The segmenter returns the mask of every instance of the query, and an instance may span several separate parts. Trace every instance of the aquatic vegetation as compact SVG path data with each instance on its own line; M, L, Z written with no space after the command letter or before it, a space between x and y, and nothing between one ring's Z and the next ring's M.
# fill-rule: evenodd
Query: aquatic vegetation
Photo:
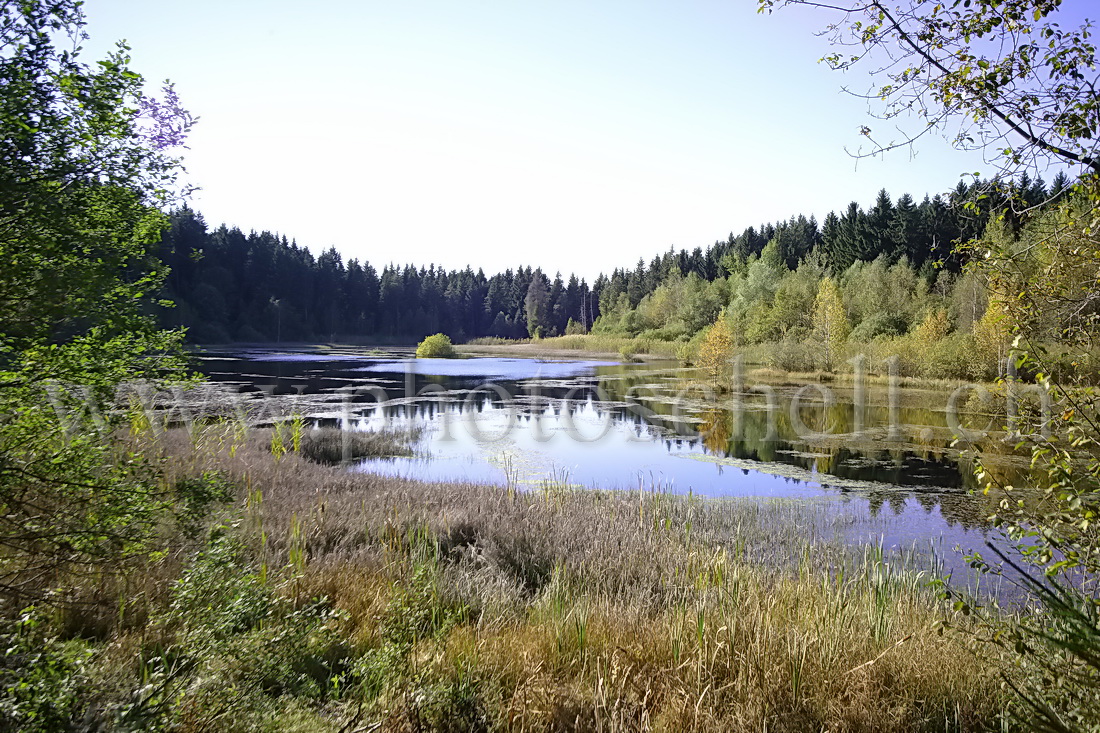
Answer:
M341 694L330 698L341 726L358 712L363 726L443 730L451 717L481 728L547 729L564 716L585 729L621 725L629 729L814 729L966 730L997 726L1006 702L999 682L956 636L935 633L934 622L954 614L927 586L929 562L878 546L852 549L837 539L855 519L810 502L754 500L710 500L670 494L658 485L639 484L635 491L604 492L574 489L566 471L548 477L541 490L521 491L459 483L427 483L345 472L288 454L278 464L254 442L234 456L206 454L200 463L263 489L260 512L271 565L293 567L300 598L325 597L347 659L336 667ZM289 708L302 703L299 692L264 702ZM191 444L167 434L173 452ZM258 546L250 530L242 530L246 545Z
M413 455L411 444L416 441L420 433L417 429L391 429L371 431L354 431L335 428L317 428L304 433L301 444L301 454L310 460L320 463L336 464L356 459Z

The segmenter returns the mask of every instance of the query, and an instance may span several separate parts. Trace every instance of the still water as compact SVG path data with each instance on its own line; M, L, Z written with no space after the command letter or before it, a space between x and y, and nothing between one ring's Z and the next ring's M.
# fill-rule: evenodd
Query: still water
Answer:
M989 499L971 494L975 484L968 450L980 448L997 457L987 467L997 481L1026 483L1026 462L1004 444L989 418L957 417L951 407L963 404L968 394L874 385L804 383L748 370L736 378L733 391L714 394L700 374L671 363L621 364L609 361L554 361L520 358L414 359L409 350L391 349L373 352L266 350L203 354L201 368L212 381L268 399L280 395L315 425L338 424L349 429L370 430L389 425L422 427L415 457L366 460L348 468L423 479L517 485L537 489L549 483L617 490L656 490L710 497L754 497L827 503L836 513L875 517L873 525L854 523L851 532L874 531L887 546L980 549L991 536L984 518L993 511ZM856 542L879 538L851 536ZM961 430L970 440L956 441Z

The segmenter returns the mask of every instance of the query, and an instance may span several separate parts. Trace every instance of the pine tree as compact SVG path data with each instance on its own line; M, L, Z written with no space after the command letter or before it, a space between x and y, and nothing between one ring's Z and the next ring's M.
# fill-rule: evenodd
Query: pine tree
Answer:
M866 215L856 202L851 202L844 214L840 217L834 238L827 252L833 273L842 273L854 262L873 259L871 254L874 250L871 231Z
M536 270L531 279L524 302L524 310L528 332L531 338L537 339L542 337L547 329L549 316L548 309L548 289L546 283L546 279L541 270Z
M922 236L919 211L912 197L908 194L902 194L894 206L888 230L889 250L889 258L894 261L907 256L913 266L919 268L928 257L928 243L926 238Z

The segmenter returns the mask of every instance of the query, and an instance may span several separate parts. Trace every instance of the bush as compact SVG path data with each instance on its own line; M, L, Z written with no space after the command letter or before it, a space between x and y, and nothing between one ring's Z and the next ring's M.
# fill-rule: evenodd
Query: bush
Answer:
M350 652L335 633L339 616L324 599L297 602L284 596L263 571L258 572L246 547L237 536L215 532L205 550L194 559L173 586L169 607L153 621L160 636L173 642L166 648L161 643L146 648L143 655L151 689L161 688L161 694L149 694L144 688L138 702L121 708L117 728L139 730L166 728L189 730L228 729L219 719L227 707L251 720L247 729L277 729L284 712L298 701L323 699L338 688L334 681L343 678L351 668ZM229 725L230 730L246 729Z
M236 492L236 488L232 480L217 471L204 471L200 476L186 476L177 480L174 487L176 520L182 532L189 537L197 537L210 510L217 505L231 502Z
M980 357L972 335L964 333L955 333L924 348L924 359L921 365L921 375L933 378L988 379L996 377L996 365L992 363L985 363Z
M639 361L635 354L634 350L630 344L625 344L620 347L618 354L621 360L625 362L635 362Z
M0 641L5 653L0 659L0 729L28 732L66 730L78 708L81 695L81 674L87 654L76 645L65 645L45 632L41 617L34 608L28 608L15 620L1 622Z
M777 343L767 352L766 365L773 368L789 372L801 372L812 371L814 367L814 358L819 349L817 345L809 343L803 343L792 341L783 341Z
M667 341L676 341L687 335L685 328L680 324L675 326L667 326L660 328L650 329L643 331L639 334L639 338L648 340Z
M416 358L447 358L455 356L455 351L450 339L447 335L440 333L429 336L422 340L418 346L416 352Z
M1093 349L1074 349L1058 344L1053 344L1048 347L1046 358L1047 373L1057 381L1066 381L1072 379L1082 380L1087 383L1094 384L1100 383L1100 353ZM1022 376L1028 374L1027 368L1022 368L1018 371Z
M907 324L904 318L895 314L878 313L865 319L849 334L849 340L858 343L868 342L879 337L895 337L905 333L907 329Z

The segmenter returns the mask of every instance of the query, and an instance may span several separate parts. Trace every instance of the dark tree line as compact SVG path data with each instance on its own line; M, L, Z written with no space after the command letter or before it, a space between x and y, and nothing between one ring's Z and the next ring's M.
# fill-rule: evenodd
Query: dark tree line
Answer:
M447 270L437 266L385 265L380 272L368 262L352 259L346 262L333 247L316 257L284 236L267 232L245 234L238 229L223 226L209 232L200 214L186 208L172 213L171 226L161 240L161 256L171 268L164 297L176 305L162 311L165 326L187 326L189 339L199 342L332 340L344 337L416 338L442 331L460 340L486 336L521 338L528 336L525 302L531 289L544 292L543 335L564 334L571 319L583 327L599 315L596 297L587 283L575 276L550 278L540 271L525 266L487 277L481 269Z
M587 330L603 310L625 293L632 309L673 273L713 281L741 267L774 240L784 263L791 269L813 252L833 274L843 273L852 263L884 257L891 262L905 258L931 280L935 277L934 264L956 270L963 264L951 253L955 242L979 236L995 207L1023 213L1065 188L1068 182L1062 174L1049 186L1025 176L1005 185L991 186L989 182L960 183L950 194L923 198L919 204L907 193L893 201L884 189L867 211L854 201L841 213L830 212L822 222L799 214L789 220L752 227L708 247L668 252L598 277L591 286L575 275L551 277L528 266L488 276L480 269L446 270L440 267L387 264L379 271L367 261L344 260L333 247L316 257L286 237L268 232L248 233L222 226L211 232L199 214L187 208L172 213L170 228L162 238L160 254L171 269L164 296L177 305L162 312L164 326L187 326L189 339L199 342L333 340L343 338L417 339L441 331L460 341L480 337L522 338L536 334L548 336ZM1026 214L1010 214L1010 225L1019 226Z

